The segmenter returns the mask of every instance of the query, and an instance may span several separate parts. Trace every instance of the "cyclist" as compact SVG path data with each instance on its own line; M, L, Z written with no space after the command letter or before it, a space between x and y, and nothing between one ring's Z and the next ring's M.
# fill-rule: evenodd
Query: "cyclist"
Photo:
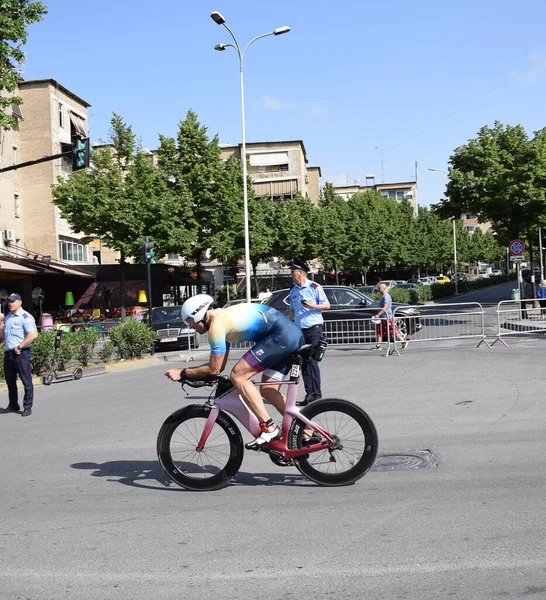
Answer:
M288 373L292 363L290 355L305 343L301 330L285 316L274 308L260 304L241 303L224 309L217 308L212 297L205 294L199 294L188 299L182 306L182 319L199 334L207 332L211 351L208 363L195 367L169 370L164 374L173 381L181 381L185 379L201 379L209 375L219 375L224 369L228 358L230 342L252 341L257 343L235 364L230 374L230 379L260 423L261 433L254 441L246 445L247 449L258 450L265 444L280 438L282 433L268 413L263 402L262 395L283 415L286 400L279 390L280 384L263 386L261 393L250 379L261 371L263 382L282 381Z

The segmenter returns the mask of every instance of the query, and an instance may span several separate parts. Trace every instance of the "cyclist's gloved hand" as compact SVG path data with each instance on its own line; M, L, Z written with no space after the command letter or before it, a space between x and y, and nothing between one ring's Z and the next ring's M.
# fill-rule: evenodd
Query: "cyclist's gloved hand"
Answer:
M170 380L178 382L183 381L186 379L186 369L169 369L165 374Z

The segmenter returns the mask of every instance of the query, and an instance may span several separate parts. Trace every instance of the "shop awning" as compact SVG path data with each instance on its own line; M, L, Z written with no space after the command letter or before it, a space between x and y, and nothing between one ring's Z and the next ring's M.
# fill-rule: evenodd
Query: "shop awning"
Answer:
M17 263L7 262L9 261L0 260L0 272L12 273L31 274L36 274L37 272L36 270L26 267Z

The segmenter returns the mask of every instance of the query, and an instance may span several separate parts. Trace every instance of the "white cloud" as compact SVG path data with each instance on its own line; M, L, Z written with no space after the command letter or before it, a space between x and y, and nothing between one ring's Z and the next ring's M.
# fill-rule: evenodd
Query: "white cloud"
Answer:
M530 66L518 72L512 73L512 76L520 82L523 86L535 85L545 80L546 80L546 55L535 53L529 57Z
M269 95L265 95L261 100L262 107L267 110L294 110L298 108L297 104L290 102L283 102L277 98L275 98Z

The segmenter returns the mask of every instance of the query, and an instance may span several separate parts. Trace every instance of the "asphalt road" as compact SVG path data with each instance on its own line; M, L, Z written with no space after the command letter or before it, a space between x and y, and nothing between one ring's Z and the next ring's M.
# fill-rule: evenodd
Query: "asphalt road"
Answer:
M380 453L398 455L400 460L381 458L376 468L353 486L325 489L305 480L296 469L275 467L266 456L247 452L240 472L229 486L217 492L191 493L168 483L156 460L154 439L165 416L190 401L162 373L171 363L37 388L34 414L25 420L16 415L0 415L1 488L0 557L0 600L115 600L312 598L317 599L492 600L546 597L546 528L544 518L546 455L546 404L544 400L544 339L531 337L491 349L467 341L412 345L401 357L386 358L368 350L329 349L323 364L324 394L350 399L365 407L374 420L380 435ZM418 453L429 450L435 461L419 469Z

